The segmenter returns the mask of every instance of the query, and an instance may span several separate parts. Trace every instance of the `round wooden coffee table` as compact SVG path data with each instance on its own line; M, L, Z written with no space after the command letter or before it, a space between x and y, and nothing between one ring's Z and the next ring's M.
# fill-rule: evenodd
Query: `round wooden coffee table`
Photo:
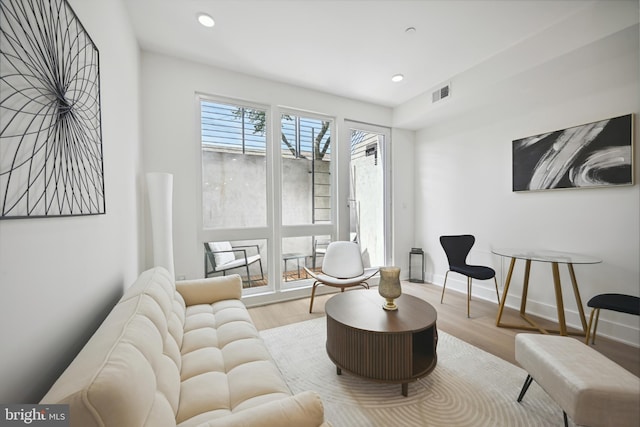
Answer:
M408 383L427 375L435 368L437 361L437 346L436 311L429 303L413 296L404 294L395 301L399 308L395 311L387 311L382 308L384 300L375 290L351 290L334 296L326 302L325 309L327 320L327 337L326 348L329 357L336 366L338 376L344 370L358 376L381 382L402 384L402 395L408 396Z

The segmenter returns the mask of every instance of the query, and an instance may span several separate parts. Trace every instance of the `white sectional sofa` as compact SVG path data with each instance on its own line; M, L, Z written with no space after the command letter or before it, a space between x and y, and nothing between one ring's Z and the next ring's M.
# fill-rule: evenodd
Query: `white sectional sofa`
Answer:
M170 426L226 426L326 426L322 402L315 392L309 391L292 395L267 350L241 300L241 279L237 275L175 283L164 268L145 271L125 293L90 340L40 402L44 404L69 404L71 426L155 427Z

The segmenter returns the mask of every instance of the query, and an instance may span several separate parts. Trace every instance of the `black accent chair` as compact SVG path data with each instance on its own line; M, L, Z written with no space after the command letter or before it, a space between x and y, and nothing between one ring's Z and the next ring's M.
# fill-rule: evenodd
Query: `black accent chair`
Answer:
M592 337L591 345L595 343L596 333L600 310L604 309L629 314L636 315L640 315L640 297L614 293L607 293L605 294L600 294L593 297L588 301L588 306L592 308L586 335L585 344L589 345L589 338ZM593 333L591 334L592 324L593 326ZM594 317L595 312L595 324L593 323Z
M466 263L466 259L475 242L475 236L467 234L465 235L446 235L440 237L440 242L447 256L449 265L449 269L446 274L441 299L441 304L443 301L447 278L450 271L461 274L467 277L467 317L470 317L470 307L472 279L485 280L493 278L495 283L496 292L499 304L500 300L495 270L489 267L485 266L470 265Z

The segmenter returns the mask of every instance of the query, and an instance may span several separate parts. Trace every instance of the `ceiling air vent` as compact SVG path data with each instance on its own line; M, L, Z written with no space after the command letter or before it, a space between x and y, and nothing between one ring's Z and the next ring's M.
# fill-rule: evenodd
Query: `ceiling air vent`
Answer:
M444 86L440 88L439 88L432 93L432 103L434 103L450 96L450 83L449 83Z

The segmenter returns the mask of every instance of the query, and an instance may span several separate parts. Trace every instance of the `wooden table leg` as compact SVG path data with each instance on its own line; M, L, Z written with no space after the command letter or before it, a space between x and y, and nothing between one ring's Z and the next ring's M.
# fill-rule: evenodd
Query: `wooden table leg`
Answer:
M408 383L402 383L402 395L406 397L408 396Z
M558 330L546 329L540 326L532 319L526 315L526 309L531 263L531 259L525 259L526 263L525 268L521 303L520 308L520 317L530 325L502 323L502 317L513 272L516 258L512 257L505 284L503 295L499 305L498 315L496 321L496 326L500 327L521 329L528 330L536 330L544 334L554 333L558 333L563 336L572 335L586 336L588 332L588 326L572 262L560 261L551 262L558 319ZM582 331L578 332L574 331L568 331L566 321L559 267L560 263L567 264L578 309L582 326Z
M530 277L531 265L531 260L527 259L526 261L523 282L523 287L521 303L520 312L520 317L527 322L531 326L524 326L524 324L522 328L530 330L537 330L542 333L547 333L549 332L542 328L534 321L526 315L526 306L528 298L528 290Z
M505 286L502 299L500 303L499 309L496 322L496 326L501 327L501 319L506 301L509 288L513 272L516 259L514 256L511 260L510 265L505 283Z
M531 265L531 260L526 260L523 282L523 290L520 309L520 317L530 325L520 324L514 324L502 323L501 319L506 301L507 295L513 272L516 258L512 257L509 269L505 283L505 287L500 305L496 322L496 326L500 327L509 328L521 329L525 330L538 331L542 333L547 333L549 332L539 326L526 315L526 304L528 296L528 290Z
M337 375L341 375L342 371L340 367L336 366L336 371Z
M554 284L558 316L558 321L560 329L560 335L565 336L567 335L566 323L565 319L562 292L560 278L558 263L556 262L552 262L552 268Z
M578 306L579 313L585 336L587 331L587 324L583 306L574 270L572 263L567 264L571 279L577 306Z

